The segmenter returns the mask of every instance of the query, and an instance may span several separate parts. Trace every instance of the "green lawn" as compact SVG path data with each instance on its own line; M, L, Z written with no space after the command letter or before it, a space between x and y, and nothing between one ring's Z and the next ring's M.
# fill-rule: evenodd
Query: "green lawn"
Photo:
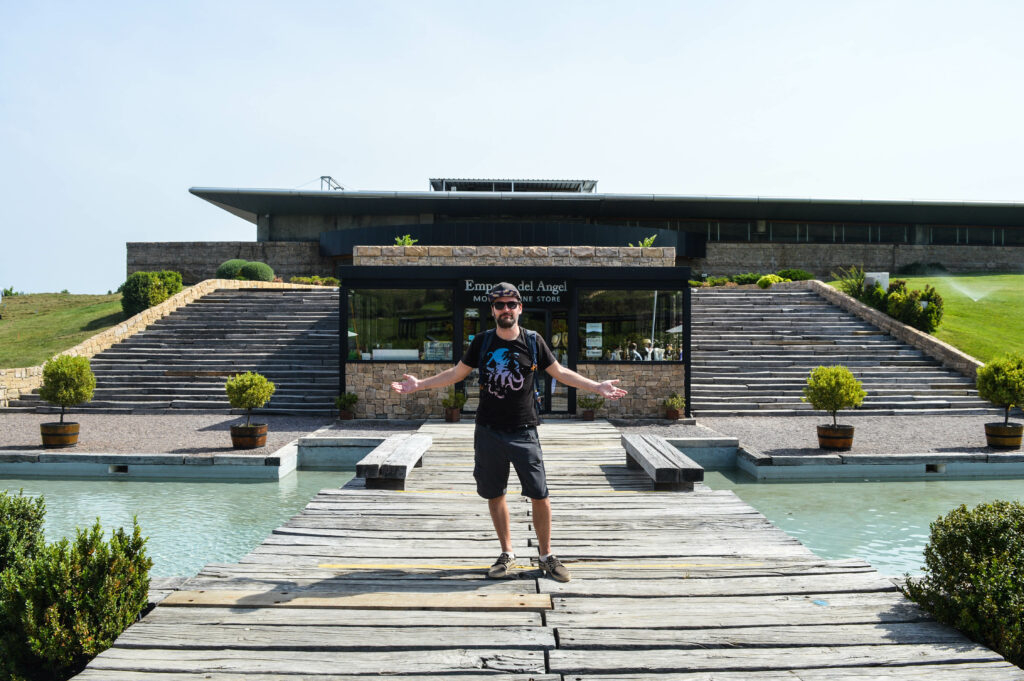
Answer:
M1024 352L1024 274L969 274L922 277L915 277L890 275L890 280L897 278L907 280L909 288L920 289L927 285L934 286L943 298L945 306L945 314L935 336L984 362L1002 353L1011 351Z
M82 295L43 293L4 297L0 307L0 368L11 368L38 365L57 353L72 347L95 334L122 321L121 295Z

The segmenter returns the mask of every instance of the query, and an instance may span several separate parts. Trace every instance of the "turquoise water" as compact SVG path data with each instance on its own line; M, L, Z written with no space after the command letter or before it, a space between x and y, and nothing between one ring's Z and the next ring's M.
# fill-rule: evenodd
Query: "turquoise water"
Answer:
M44 495L47 507L45 533L48 541L74 536L76 527L90 526L98 516L105 530L118 527L130 528L133 515L137 515L142 534L148 537L147 552L154 562L151 576L191 576L208 563L235 562L261 542L274 529L296 514L323 488L339 488L354 477L353 471L298 471L280 480L263 482L204 482L171 480L0 478L0 488L16 493L22 487L26 494Z
M1024 480L997 479L890 481L794 482L756 482L739 471L707 471L704 482L713 489L730 489L764 515L778 527L799 540L819 556L827 559L858 558L868 561L884 575L921 574L923 566L923 549L929 539L929 523L963 503L969 507L999 499L1024 501Z

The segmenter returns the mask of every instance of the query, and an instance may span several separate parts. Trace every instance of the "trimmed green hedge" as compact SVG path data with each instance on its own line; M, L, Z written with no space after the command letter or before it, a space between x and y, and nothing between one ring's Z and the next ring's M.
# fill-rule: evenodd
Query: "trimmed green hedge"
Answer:
M236 279L239 275L241 269L248 261L241 259L229 259L220 265L216 271L216 278L223 279Z
M270 282L274 280L274 270L268 265L261 262L247 262L239 270L238 278L253 281L263 281Z
M1024 665L1024 506L1020 502L996 501L969 510L964 504L932 523L930 540L925 549L925 576L919 579L908 578L903 591L941 622L954 626L970 638L991 648L1018 666Z
M0 574L0 679L47 681L67 679L81 671L94 656L111 646L116 638L136 619L148 603L149 571L153 563L145 554L145 541L134 519L131 535L120 529L113 531L108 543L98 521L88 530L79 529L73 543L66 540L48 545L42 544L40 527L45 506L42 499L29 504L0 497L0 504L18 508L20 512L9 517L5 512L0 537L11 544L15 538L26 537L12 562Z
M163 301L182 290L182 278L179 272L165 270L160 272L136 272L129 276L118 290L122 295L122 308L126 317L131 317Z

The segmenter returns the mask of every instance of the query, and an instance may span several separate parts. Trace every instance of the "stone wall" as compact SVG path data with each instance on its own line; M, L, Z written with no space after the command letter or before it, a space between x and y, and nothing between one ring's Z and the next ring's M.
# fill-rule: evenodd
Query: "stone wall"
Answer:
M695 275L705 272L710 275L721 276L752 271L765 273L787 268L804 269L825 280L840 267L858 265L869 271L886 271L895 274L900 267L914 263L941 263L951 272L997 271L1024 271L1024 248L996 246L968 245L856 244L742 243L707 242L707 257L687 260Z
M318 242L128 242L126 276L138 271L157 271L166 269L181 272L185 285L192 284L214 277L218 266L226 260L237 258L267 263L286 283L292 276L333 276L335 267L333 261L320 255Z
M599 382L611 379L620 379L619 386L628 392L624 398L613 401L606 400L604 405L598 412L600 416L611 418L641 418L664 417L665 411L663 404L664 399L674 392L683 395L685 388L685 368L683 364L659 362L638 362L615 364L580 364L577 368L577 372L586 377ZM585 394L578 390L577 394Z
M210 279L183 290L160 304L147 309L117 325L95 335L57 355L65 355L91 357L119 342L144 330L155 321L217 289L243 289L262 288L285 289L315 289L320 287L293 284L247 281ZM30 367L0 369L0 407L7 407L9 402L42 386L42 365Z
M399 266L523 266L626 267L631 266L654 267L671 267L675 265L675 247L658 248L574 246L534 246L520 247L498 246L356 246L353 250L353 265Z
M373 419L400 418L414 419L431 417L438 418L443 417L443 407L441 403L447 392L448 388L419 391L410 395L401 395L391 390L390 383L401 379L403 374L411 374L423 379L452 367L453 363L350 362L346 366L346 390L360 396L355 406L355 417Z

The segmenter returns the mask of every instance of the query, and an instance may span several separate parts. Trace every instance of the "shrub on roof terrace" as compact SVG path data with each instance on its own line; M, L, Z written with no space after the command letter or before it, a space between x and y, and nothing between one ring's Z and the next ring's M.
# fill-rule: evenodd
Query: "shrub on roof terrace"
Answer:
M236 279L243 265L245 265L248 261L241 259L229 259L220 265L216 271L216 278L223 279Z
M239 278L252 281L263 281L270 282L274 280L274 270L268 265L261 262L247 262L240 268L238 276Z
M814 274L805 270L793 268L788 268L777 271L776 274L784 279L788 279L791 281L802 281L814 279Z
M759 273L749 272L748 273L736 274L729 277L732 282L740 285L755 284L763 276Z
M903 591L941 622L952 625L972 639L993 649L1018 666L1024 664L1024 514L1024 505L1014 501L995 501L969 509L963 504L931 524L930 540L925 549L924 575L921 579L908 578Z

